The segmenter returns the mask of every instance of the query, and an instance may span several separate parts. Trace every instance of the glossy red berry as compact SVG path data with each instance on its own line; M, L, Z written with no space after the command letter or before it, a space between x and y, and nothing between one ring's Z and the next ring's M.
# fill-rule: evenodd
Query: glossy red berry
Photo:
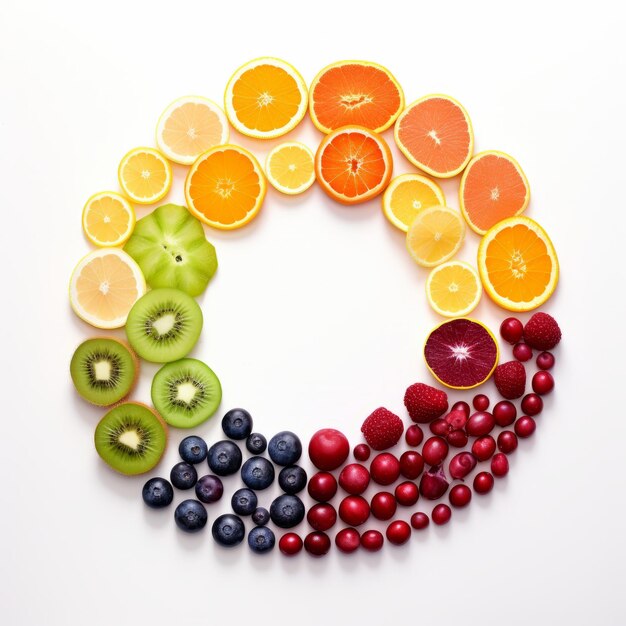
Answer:
M490 401L488 397L484 394L477 394L473 399L472 403L474 408L478 411L486 411L490 405Z
M531 436L534 432L536 428L536 422L532 417L523 415L515 423L514 427L515 433L518 437L522 438L526 438Z
M446 436L450 432L451 428L448 422L445 419L439 418L434 420L429 424L429 428L434 435L441 436Z
M304 547L307 552L314 556L323 556L327 554L331 547L331 542L329 536L323 532L315 531L308 534L305 538L304 543Z
M449 467L449 473L453 479L464 479L475 467L477 463L476 456L466 451L464 451L457 454L450 460Z
M447 423L449 427L449 431L458 430L464 428L468 420L468 416L466 414L463 410L457 410L449 413L444 419Z
M341 466L345 461L349 455L350 449L349 443L345 435L336 429L327 428L317 431L311 438L308 449L310 458L313 463L318 469L326 471L331 471Z
M467 433L463 430L454 430L449 433L446 439L449 445L457 448L461 448L465 447L468 442L468 437Z
M400 458L400 473L406 478L411 479L415 479L420 476L424 468L424 461L422 455L415 451L410 450L403 453Z
M498 426L505 427L514 423L517 415L517 411L515 405L506 399L495 404L493 408L493 416L495 421Z
M513 350L513 354L514 358L521 362L525 362L531 359L533 355L532 348L523 342L519 342L514 346Z
M358 549L360 545L360 534L356 529L349 527L350 528L345 528L338 532L335 538L335 544L340 551L344 553L351 553Z
M515 451L518 445L518 441L517 436L514 432L509 430L506 430L501 432L498 436L497 441L497 447L501 452L506 454L510 454Z
M499 477L503 477L508 473L509 469L509 464L507 456L500 452L494 455L491 460L491 471L494 476Z
M348 493L354 495L358 495L364 492L368 487L370 480L370 474L366 467L357 463L352 463L345 466L342 470L339 476L339 485Z
M542 411L543 407L543 400L538 394L534 393L530 393L525 395L522 399L521 404L521 409L523 413L529 416L533 416L538 414Z
M424 436L423 431L419 425L413 424L406 429L405 434L405 438L407 445L414 447L419 446L423 440Z
M372 497L370 506L372 515L379 520L390 520L394 515L397 508L397 503L393 494L388 492L379 492Z
M364 532L361 536L361 546L366 550L371 552L375 552L380 550L383 546L384 542L384 538L381 532L377 530L369 530Z
M532 388L534 392L540 395L544 395L549 393L553 390L554 386L554 379L552 375L548 372L542 370L537 372L533 375L532 382Z
M402 520L397 520L390 523L386 531L386 536L389 542L394 545L401 545L407 542L411 535L411 528L408 523Z
M432 466L441 464L448 454L449 447L445 440L438 436L433 436L426 440L422 449L422 456L425 463Z
M395 497L398 503L402 506L411 506L415 504L419 497L419 490L417 485L411 481L405 481L398 485L395 490Z
M500 328L500 336L506 341L511 344L516 344L522 338L523 332L523 324L518 318L510 317L502 321Z
M468 435L476 437L480 437L488 434L495 426L496 422L492 414L485 411L477 411L469 419L466 425L465 429Z
M326 531L333 527L337 520L337 514L335 508L331 505L327 503L318 503L310 508L307 513L307 520L312 528L318 531Z
M370 467L371 478L377 483L381 485L387 485L391 484L397 480L400 474L400 462L395 456L390 453L379 453L372 461Z
M451 508L447 505L442 503L435 506L431 514L432 519L435 524L439 525L443 525L449 522L451 518L452 513Z
M371 450L367 444L362 443L355 446L353 452L354 458L358 461L363 462L368 460L370 456Z
M552 353L546 351L541 353L537 356L536 363L538 368L542 370L549 370L554 366L555 362L555 358Z
M458 411L464 413L465 417L469 418L471 410L469 404L464 401L457 401L451 408L450 413Z
M327 502L333 498L337 491L337 482L334 476L327 472L318 472L311 477L308 483L308 493L313 499L319 502Z
M364 523L369 518L370 512L370 508L368 502L361 496L350 495L342 500L339 507L339 516L348 526L358 526Z
M483 471L476 475L473 482L473 487L476 492L480 494L485 494L491 491L494 485L494 479L493 475L489 472Z
M463 484L457 484L450 489L449 498L450 504L455 507L460 508L467 506L470 503L472 495L471 489L467 485Z
M280 538L279 543L279 548L282 553L288 556L292 556L296 554L301 551L303 546L303 542L299 535L292 532L290 532L285 534Z
M426 528L429 524L430 520L427 514L423 512L415 512L411 517L410 521L413 528L417 530L421 530Z
M476 439L473 444L471 450L473 455L480 461L486 461L492 456L496 448L496 441L489 435Z

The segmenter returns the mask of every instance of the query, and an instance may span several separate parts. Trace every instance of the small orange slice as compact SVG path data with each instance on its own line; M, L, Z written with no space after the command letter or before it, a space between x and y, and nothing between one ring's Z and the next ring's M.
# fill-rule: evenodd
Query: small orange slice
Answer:
M83 210L82 219L83 230L88 239L96 246L103 247L121 246L131 235L135 225L136 219L135 213L129 202L122 196L114 192L100 192L90 197L87 201Z
M428 95L414 102L405 109L396 122L394 134L397 145L410 162L430 175L441 178L453 177L461 172L470 160L473 149L473 133L469 116L461 104L449 96L441 95Z
M366 128L355 126L347 126L335 130L324 138L317 151L315 158L315 168L318 181L326 193L332 198L344 204L353 204L366 201L381 193L386 187L391 179L393 164L390 150L383 138Z
M266 181L258 162L252 154L241 147L230 144L216 147L200 155L191 167L185 182L185 195L189 211L203 222L215 228L226 230L239 228L252 220L258 213L262 205L266 191Z
M526 176L515 159L505 153L496 151L487 151L475 155L468 164L462 175L459 190L460 208L469 226L477 233L483 235L496 223L506 218L520 214L527 208L530 198L530 189Z
M129 198L138 204L152 204L163 198L168 192L172 183L172 172L170 163L160 152L152 148L140 147L130 151L123 157L118 169L118 176L120 185Z
M341 61L332 64L321 70L314 79L309 90L309 109L312 121L319 130L326 133L346 125L359 125L380 133L390 127L399 115L404 105L404 95L401 87L389 70L375 63L363 61Z

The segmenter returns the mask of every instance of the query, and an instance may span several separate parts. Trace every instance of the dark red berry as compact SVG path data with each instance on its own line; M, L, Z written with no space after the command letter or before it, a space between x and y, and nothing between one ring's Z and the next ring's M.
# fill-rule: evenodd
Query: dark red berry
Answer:
M473 407L478 411L486 411L490 405L490 401L488 397L484 394L477 394L473 399Z
M403 477L410 479L416 479L422 472L424 468L424 461L422 455L415 451L410 450L403 453L400 458L400 470Z
M449 473L453 479L463 479L474 469L477 463L476 456L466 451L457 454L452 458L449 464Z
M514 423L517 413L515 405L506 399L495 404L493 410L493 416L497 425L504 427L508 426Z
M394 545L401 545L405 543L409 540L411 533L411 528L408 523L402 520L397 520L390 523L386 531L386 536L389 542Z
M415 512L411 517L410 521L413 528L419 530L425 529L429 524L430 520L427 514L423 512Z
M392 518L396 511L397 507L397 503L394 495L388 492L379 492L372 497L370 506L372 515L379 520L388 520Z
M493 475L489 472L483 471L476 475L473 482L473 486L475 491L480 494L485 494L491 491L494 485L494 479Z
M308 450L310 458L313 463L318 469L326 471L331 471L341 466L348 457L350 450L349 442L343 433L335 429L329 428L318 430L311 438Z
M285 534L280 538L279 543L279 548L282 553L288 556L294 555L301 551L303 546L303 542L299 535L292 532L290 532Z
M356 446L353 451L354 458L358 461L363 462L368 460L370 456L370 451L371 453L370 447L366 444L363 443Z
M450 521L452 512L450 507L447 505L442 503L435 506L431 514L432 519L435 524L440 525L444 525Z
M339 476L339 485L348 493L354 495L358 495L364 492L368 487L370 480L370 474L366 467L357 463L352 463L345 466L342 470Z
M327 503L318 503L310 508L307 513L307 520L311 527L318 531L326 531L333 527L337 520L337 514L335 508L331 505Z
M473 414L469 419L466 425L465 429L468 435L478 437L486 435L495 427L495 419L491 413L484 411L480 411Z
M444 419L438 418L429 424L429 427L432 433L435 435L444 437L450 432L451 428L448 422Z
M460 508L467 506L471 500L472 494L471 489L467 485L461 484L456 484L450 491L449 496L449 500L452 506Z
M549 372L545 371L539 371L534 374L532 381L532 388L534 392L540 395L544 395L549 393L553 390L554 386L554 378Z
M402 506L411 506L415 504L419 497L419 489L415 483L411 481L405 481L398 485L395 490L395 497L398 503Z
M463 412L468 419L471 411L469 404L464 401L458 401L451 407L450 413L454 412L459 411Z
M360 545L360 534L356 529L349 527L350 528L345 528L338 532L335 538L335 544L340 551L344 553L351 553L358 549Z
M480 461L486 461L492 456L496 448L496 441L489 435L476 439L474 442L471 450L473 455Z
M331 541L327 534L323 532L316 531L310 533L305 537L304 544L305 550L313 556L323 556L327 554L331 547Z
M422 450L422 456L425 463L432 466L441 464L448 454L449 446L443 438L436 436L428 438L424 444Z
M350 526L358 526L364 523L369 518L370 512L370 507L366 500L361 496L350 495L342 500L339 507L339 516L344 522Z
M509 317L502 322L500 328L500 334L504 340L511 344L515 344L521 339L523 332L523 323L518 319L513 317Z
M449 426L449 430L458 430L464 428L468 420L468 417L463 410L457 410L448 414L444 419Z
M509 469L509 464L508 459L506 455L500 452L495 454L491 460L491 471L494 476L499 477L503 477L508 473Z
M446 439L449 444L450 445L457 448L464 448L468 441L468 437L467 433L463 430L454 430L448 434Z
M537 355L536 363L539 369L544 370L549 370L554 366L555 362L555 358L552 353L545 351Z
M422 496L429 500L436 500L443 496L447 490L449 485L442 466L433 466L426 472L422 474L420 481L419 489Z
M542 411L543 407L543 400L538 394L534 393L530 393L525 395L522 399L521 404L521 409L526 415L533 416L538 414Z
M371 478L377 483L381 485L389 485L396 481L400 474L400 464L398 459L390 453L379 453L372 461L370 467Z
M515 345L513 349L513 355L517 360L521 362L525 362L531 359L533 355L532 348L527 344L520 342Z
M405 434L405 438L407 445L414 447L419 446L422 441L424 436L423 431L418 424L413 424L407 428Z
M337 482L334 476L327 472L318 472L311 477L308 483L308 493L313 499L319 502L327 502L333 498L337 491Z
M377 530L369 530L364 532L361 536L361 546L366 550L371 552L375 552L380 550L383 546L384 542L384 538L381 532Z
M516 435L521 438L526 438L531 436L534 432L536 428L536 422L532 417L523 415L515 423L514 428Z
M498 436L497 441L497 446L500 451L507 454L514 452L518 445L518 441L517 436L514 432L509 430L506 430L501 432Z

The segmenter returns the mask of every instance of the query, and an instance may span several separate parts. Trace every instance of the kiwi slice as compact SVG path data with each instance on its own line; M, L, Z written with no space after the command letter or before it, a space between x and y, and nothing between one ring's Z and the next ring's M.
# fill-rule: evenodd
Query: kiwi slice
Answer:
M185 357L197 342L202 328L203 318L201 309L193 298L179 289L154 289L143 296L134 304L129 313L126 325L126 331L129 342L139 356L149 361L162 363L174 361Z
M85 341L75 351L70 364L71 377L78 392L85 400L100 406L107 406L118 402L128 395L136 383L139 367L137 358L123 342L110 338L93 338Z
M204 363L196 359L186 358L165 365L158 371L153 380L151 391L152 400L154 405L164 419L169 425L180 428L192 428L207 420L215 413L221 401L222 391L219 379L213 371Z
M155 467L161 458L166 448L168 435L166 423L157 413L141 403L130 402L118 405L105 414L97 426L94 437L96 450L102 459L111 467L122 474L131 475L145 473Z

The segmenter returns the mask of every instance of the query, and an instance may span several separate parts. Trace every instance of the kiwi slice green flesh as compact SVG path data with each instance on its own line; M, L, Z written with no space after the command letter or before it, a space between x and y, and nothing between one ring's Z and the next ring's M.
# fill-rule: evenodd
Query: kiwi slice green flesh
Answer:
M142 296L133 306L127 318L126 331L129 342L139 356L149 361L163 363L174 361L185 357L194 346L199 338L203 322L202 312L196 301L186 293L175 289L155 289Z
M222 391L219 379L213 371L204 363L196 359L186 358L165 365L158 371L153 380L151 391L152 401L157 410L169 425L180 428L192 428L207 420L215 413L221 402Z
M125 344L112 338L93 338L85 341L75 351L70 364L71 377L78 392L84 399L96 405L107 406L118 402L128 395L136 382L138 370L137 360Z
M145 473L155 467L161 458L166 448L167 442L167 425L156 413L143 404L130 402L118 405L105 414L97 426L94 439L96 449L101 458L111 467L122 474L131 475Z

